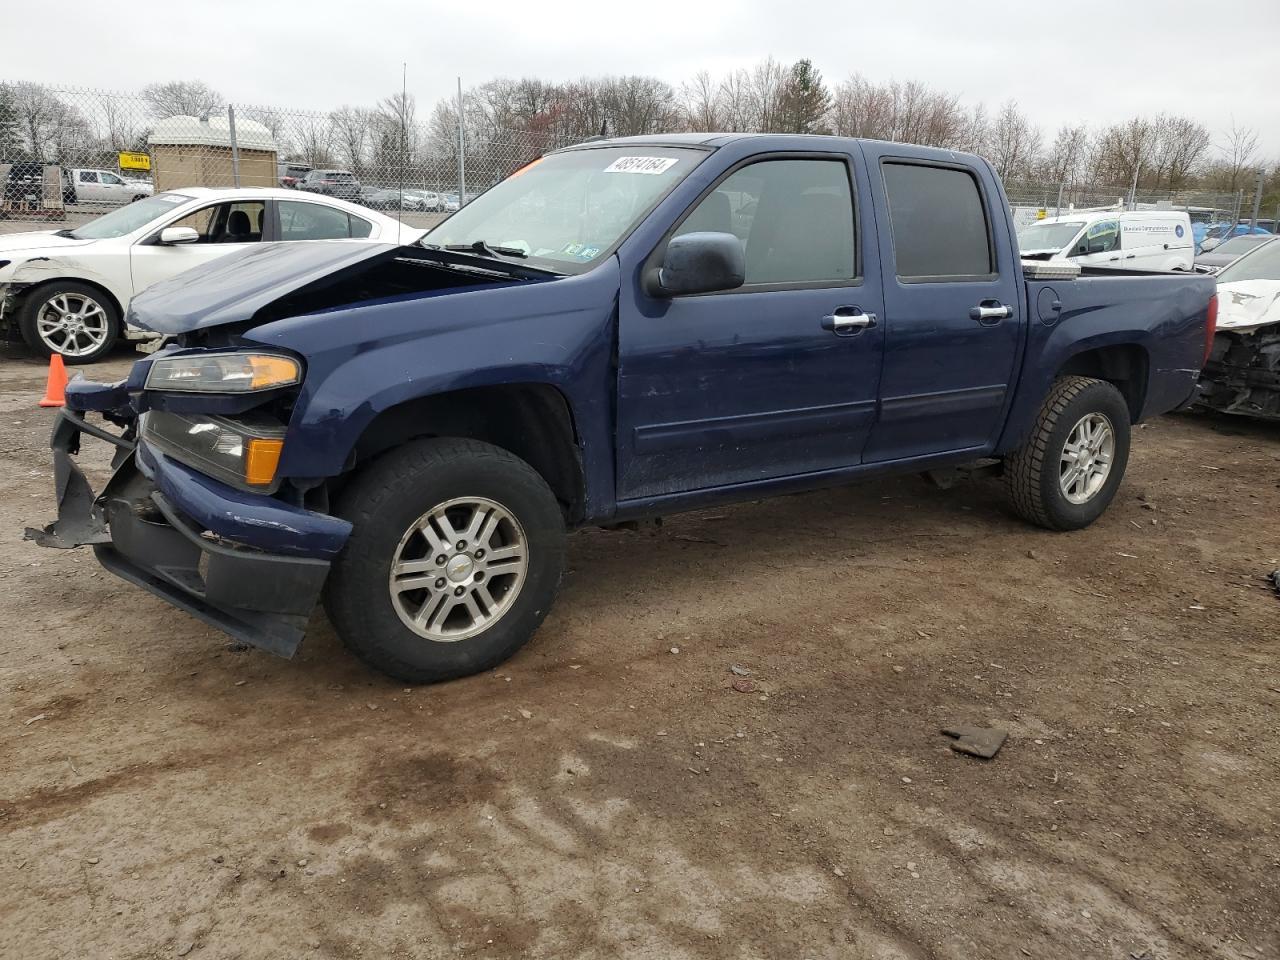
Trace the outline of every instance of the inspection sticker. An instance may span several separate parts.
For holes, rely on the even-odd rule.
[[[679,158],[632,156],[618,158],[606,168],[604,172],[647,174],[652,175],[662,174],[672,166],[677,163]]]

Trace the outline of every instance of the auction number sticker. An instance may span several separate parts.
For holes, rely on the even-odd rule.
[[[657,175],[663,173],[678,162],[679,158],[632,156],[618,158],[606,168],[604,172]]]

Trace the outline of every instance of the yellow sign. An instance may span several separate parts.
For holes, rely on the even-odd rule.
[[[134,170],[151,171],[151,160],[148,154],[144,153],[128,152],[120,152],[118,156],[119,166],[121,170]]]
[[[1047,218],[1047,210],[1043,208],[1037,209],[1036,219],[1039,221]]]

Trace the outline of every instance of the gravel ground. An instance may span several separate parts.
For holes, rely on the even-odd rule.
[[[1053,535],[1012,518],[995,483],[980,480],[943,491],[906,478],[683,515],[641,532],[582,531],[571,538],[569,575],[557,607],[530,646],[498,671],[412,691],[367,672],[344,653],[321,614],[292,662],[247,650],[100,570],[88,551],[50,552],[21,541],[21,527],[52,515],[42,368],[15,347],[0,353],[0,411],[6,420],[0,513],[0,956],[7,958],[321,957],[750,958],[1248,958],[1280,956],[1279,598],[1263,578],[1280,563],[1280,428],[1201,415],[1159,419],[1136,432],[1129,477],[1112,509],[1089,531]],[[954,755],[938,729],[954,721],[1000,725],[1011,737],[992,762]],[[84,458],[100,484],[107,452],[87,443]],[[129,363],[124,352],[92,373],[118,377]]]

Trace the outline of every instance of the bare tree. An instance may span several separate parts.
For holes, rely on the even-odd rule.
[[[1233,193],[1247,185],[1250,173],[1258,167],[1257,155],[1259,147],[1259,136],[1254,128],[1238,126],[1233,117],[1231,125],[1219,149],[1227,177],[1227,188]]]
[[[693,78],[682,85],[680,93],[684,111],[684,124],[687,129],[695,131],[719,131],[723,125],[720,106],[720,89],[707,70],[702,70],[695,74]]]
[[[1038,157],[1041,145],[1041,133],[1022,112],[1014,100],[1009,100],[1002,106],[989,127],[987,144],[985,151],[1002,180],[1028,176]]]
[[[353,170],[359,170],[364,164],[367,149],[374,123],[369,110],[345,105],[329,114],[329,126],[332,132],[332,142],[340,162]]]
[[[63,101],[47,88],[38,84],[23,82],[12,85],[9,89],[17,134],[23,142],[24,152],[32,159],[42,162],[63,162],[92,149],[93,136],[87,120],[79,110]]]
[[[1044,159],[1043,166],[1044,175],[1050,182],[1063,185],[1070,189],[1083,174],[1089,146],[1089,129],[1083,124],[1068,124],[1059,128],[1053,143]]]
[[[201,81],[171,81],[164,83],[154,83],[143,88],[142,96],[155,118],[160,119],[180,115],[200,117],[222,112],[226,106],[225,98],[220,93]]]

